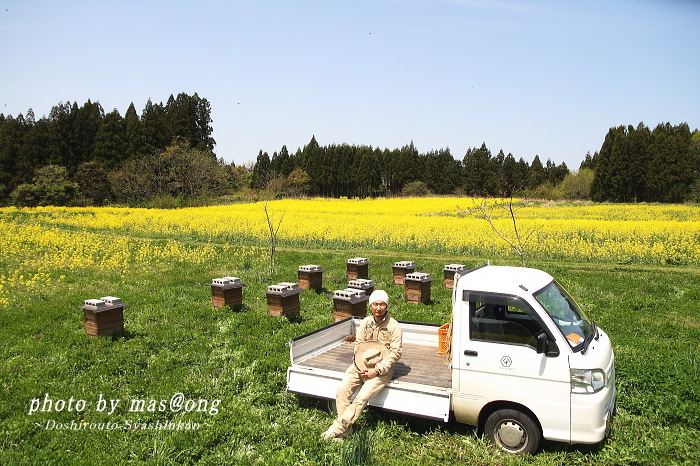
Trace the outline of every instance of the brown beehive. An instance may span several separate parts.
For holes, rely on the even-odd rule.
[[[84,311],[84,326],[86,334],[91,337],[100,336],[105,336],[124,331],[124,324],[123,309],[127,305],[118,298],[109,296],[98,299],[93,299],[85,300],[83,306],[78,306]]]
[[[408,303],[420,303],[427,304],[430,302],[431,294],[431,284],[433,280],[429,274],[425,273],[415,272],[416,273],[407,274],[404,281],[405,285],[406,301]]]
[[[297,274],[298,276],[298,287],[307,290],[318,290],[322,289],[322,278],[324,270],[319,265],[304,265],[299,267]]]
[[[288,316],[300,313],[300,307],[299,294],[304,291],[295,283],[282,282],[276,285],[269,285],[266,292],[267,300],[267,307],[268,315],[273,316]]]
[[[416,266],[413,261],[398,261],[400,262],[395,262],[392,268],[393,276],[393,281],[394,285],[400,286],[404,285],[404,280],[406,275],[411,273],[415,271]]]
[[[333,297],[334,306],[333,311],[333,321],[336,322],[352,316],[361,317],[365,317],[367,314],[367,302],[369,298],[364,291],[351,288],[347,288],[343,290],[335,290]]]
[[[454,279],[456,273],[463,275],[465,270],[466,270],[466,266],[461,264],[448,264],[443,268],[444,274],[444,278],[443,282],[445,289],[453,289],[455,284]]]
[[[242,292],[242,288],[246,286],[238,277],[223,277],[213,279],[211,284],[207,285],[212,288],[212,307],[219,308],[224,306],[228,306],[232,309],[239,310],[242,306],[243,301]]]
[[[358,257],[348,259],[346,263],[347,267],[347,276],[348,280],[359,279],[367,279],[369,276],[368,270],[369,264],[369,260],[366,258]]]

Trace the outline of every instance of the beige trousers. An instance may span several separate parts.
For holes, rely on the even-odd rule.
[[[339,435],[345,434],[350,427],[354,424],[369,401],[387,385],[393,374],[393,369],[386,374],[370,379],[362,377],[359,375],[355,366],[351,365],[346,371],[342,382],[337,391],[336,398],[336,404],[338,416],[330,428]],[[355,399],[351,402],[352,395],[359,390]]]

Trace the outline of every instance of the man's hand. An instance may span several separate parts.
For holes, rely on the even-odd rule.
[[[366,370],[360,371],[358,372],[360,376],[370,379],[377,377],[379,374],[377,370],[375,369],[368,369],[370,370]]]

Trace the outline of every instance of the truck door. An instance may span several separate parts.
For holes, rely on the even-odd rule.
[[[459,359],[459,396],[469,400],[481,400],[482,405],[497,401],[505,401],[524,406],[534,414],[541,425],[545,438],[570,441],[570,378],[568,353],[559,351],[552,336],[541,318],[527,302],[516,296],[468,291],[463,295],[466,301],[461,308],[466,313],[468,308],[468,319],[462,318],[462,332],[467,332],[467,338],[460,338]],[[543,333],[547,334],[550,344],[545,352],[537,353],[537,336]]]

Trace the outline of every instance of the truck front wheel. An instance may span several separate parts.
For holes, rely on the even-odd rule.
[[[525,453],[533,454],[537,451],[542,440],[542,434],[536,422],[528,415],[520,411],[512,409],[502,409],[494,412],[487,418],[484,429],[487,436],[499,447],[506,452],[514,454]]]

